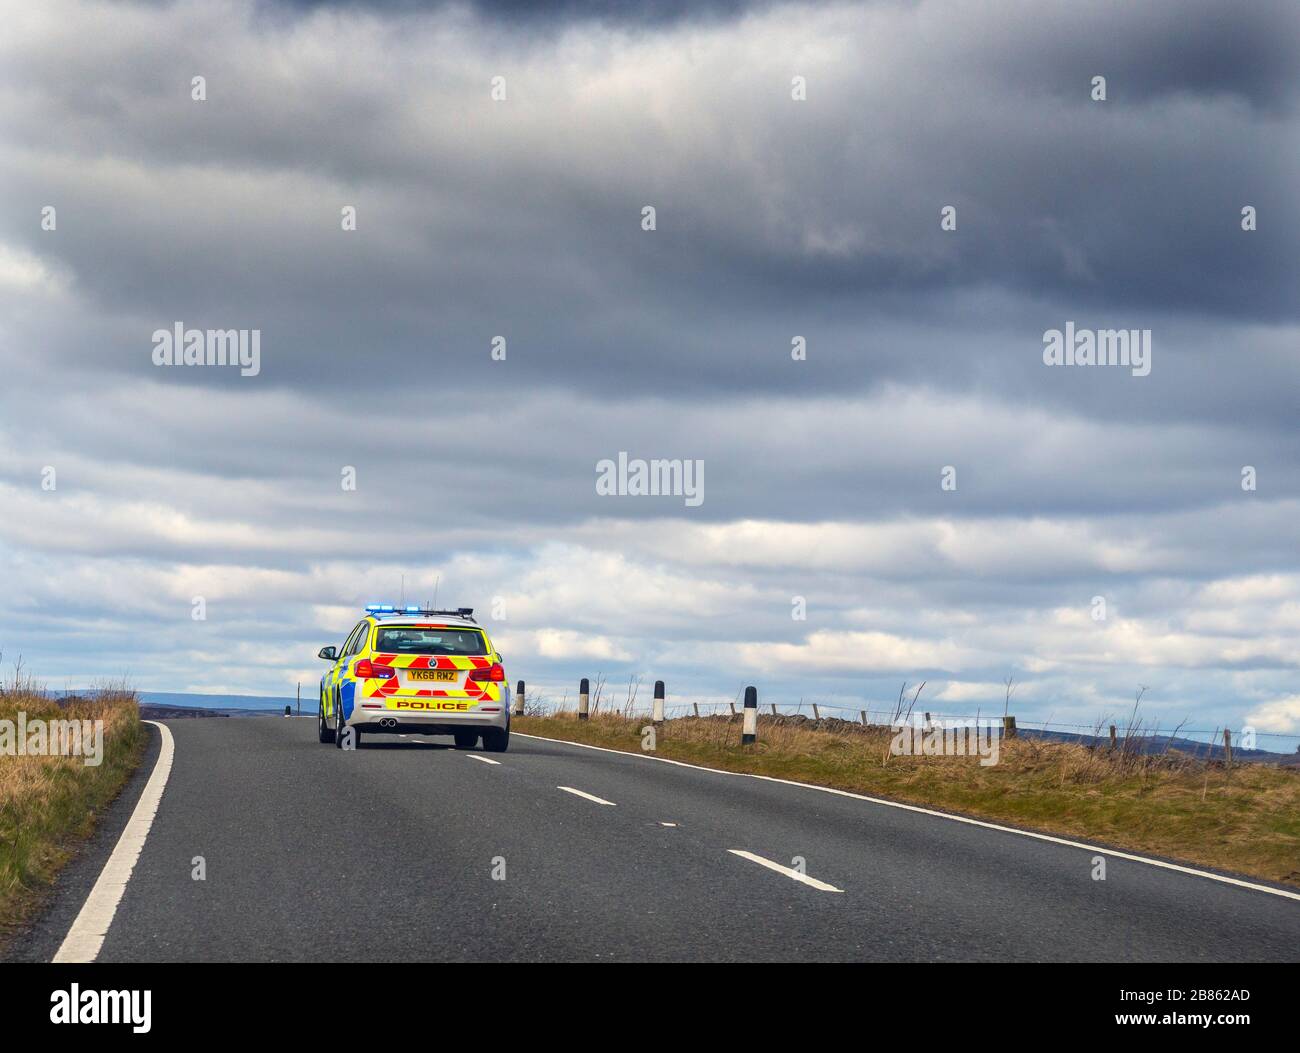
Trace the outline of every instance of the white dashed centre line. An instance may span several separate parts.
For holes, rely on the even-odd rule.
[[[500,765],[499,761],[482,756],[473,754],[468,754],[469,758],[491,765]]]
[[[661,821],[660,825],[664,827],[671,827],[675,828],[678,824],[670,822],[665,822]]]
[[[591,801],[598,804],[609,806],[616,806],[615,803],[574,788],[565,786],[559,786],[556,788]]]
[[[822,891],[842,893],[842,889],[808,876],[794,869],[787,867],[745,850],[729,849],[730,853],[749,860],[801,883]]]

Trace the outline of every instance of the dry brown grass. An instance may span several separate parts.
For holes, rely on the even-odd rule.
[[[0,686],[0,719],[16,722],[21,711],[27,719],[104,721],[102,764],[88,766],[80,756],[0,756],[0,948],[37,907],[54,876],[74,851],[76,845],[90,833],[99,814],[116,795],[139,762],[144,740],[135,693],[122,684],[102,685],[85,698],[60,707],[19,667],[8,681]]]
[[[981,767],[977,758],[891,756],[889,729],[837,721],[810,722],[801,718],[759,717],[759,743],[741,747],[739,719],[720,716],[668,720],[657,733],[657,755],[722,769],[769,775],[949,810],[1065,836],[1071,836],[1300,886],[1300,770],[1253,764],[1228,767],[1175,752],[1147,756],[1132,748],[1115,750],[1021,738],[1002,741],[998,765]],[[639,752],[645,719],[602,713],[582,723],[570,712],[553,715],[516,717],[514,727],[521,732]]]

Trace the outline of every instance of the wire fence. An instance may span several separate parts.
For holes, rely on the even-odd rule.
[[[1257,750],[1280,754],[1300,752],[1300,734],[1260,731],[1250,728],[1231,730],[1221,726],[1213,729],[1187,727],[1177,724],[1168,727],[1128,718],[1107,717],[1090,724],[1016,718],[1016,730],[1106,739],[1113,724],[1119,738],[1166,739],[1185,739],[1202,746],[1222,748],[1226,731],[1234,750]],[[764,701],[760,695],[758,716],[803,717],[813,720],[835,719],[871,726],[890,726],[900,721],[972,721],[1001,726],[1004,715],[1001,711],[978,709],[961,713],[932,710],[904,701],[881,709],[876,705],[856,706],[839,702],[785,701]],[[650,718],[653,704],[641,690],[618,697],[601,684],[590,705],[590,712]],[[674,700],[664,705],[664,718],[740,716],[742,691],[732,700]],[[577,696],[566,692],[555,702],[540,693],[528,697],[529,712],[572,712],[577,710]]]

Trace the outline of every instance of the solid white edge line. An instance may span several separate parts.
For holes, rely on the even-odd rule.
[[[616,806],[615,803],[574,788],[565,786],[557,786],[557,789],[573,794],[599,804],[609,806]]]
[[[52,961],[56,963],[92,963],[98,955],[154,820],[173,763],[175,742],[168,727],[154,720],[141,721],[158,728],[161,734],[161,744],[158,758],[140,797],[116,845]]]
[[[760,856],[746,850],[734,849],[727,849],[729,853],[751,861],[801,883],[822,891],[842,893],[844,890]]]
[[[654,761],[724,775],[744,777],[799,787],[851,798],[879,805],[937,817],[961,823],[1057,844],[1148,865],[1299,901],[1300,893],[1256,883],[1186,866],[1046,834],[1011,827],[919,806],[877,798],[849,791],[754,773],[726,771],[669,759],[513,731],[513,735],[616,754],[628,758]]]
[[[501,763],[497,760],[474,754],[468,754],[467,756],[471,759],[492,765],[498,765]]]

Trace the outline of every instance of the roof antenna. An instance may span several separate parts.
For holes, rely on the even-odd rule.
[[[404,596],[404,572],[401,576],[401,586],[400,593],[401,595],[400,606],[405,607]]]
[[[433,609],[436,610],[437,608],[437,597],[438,587],[440,580],[440,573],[435,580],[435,592],[433,605]]]

